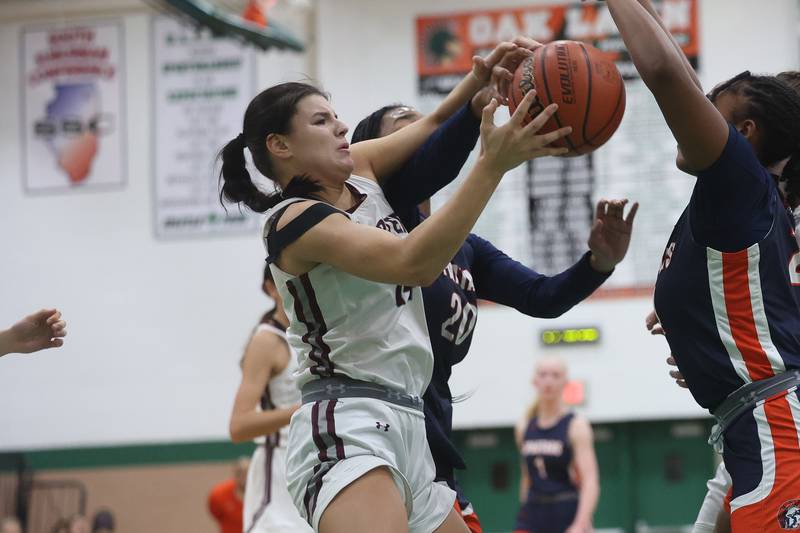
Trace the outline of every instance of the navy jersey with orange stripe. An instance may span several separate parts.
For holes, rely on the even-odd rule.
[[[742,384],[767,378],[791,368],[800,368],[800,274],[798,270],[798,246],[790,213],[785,209],[774,179],[760,163],[750,143],[732,126],[728,141],[719,159],[709,168],[700,172],[689,204],[675,226],[663,257],[656,284],[655,305],[673,355],[696,401],[705,408],[713,409]],[[713,201],[714,191],[719,191],[717,206]]]

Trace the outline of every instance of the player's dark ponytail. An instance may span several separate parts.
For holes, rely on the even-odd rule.
[[[261,92],[250,102],[244,116],[243,132],[225,145],[218,157],[222,162],[220,174],[220,201],[226,200],[233,203],[243,203],[253,211],[264,212],[276,205],[284,199],[294,197],[308,197],[323,189],[319,184],[306,175],[294,176],[282,192],[276,185],[275,192],[268,194],[259,189],[252,180],[248,171],[244,152],[245,148],[249,149],[254,165],[259,172],[270,180],[275,180],[274,171],[266,145],[266,138],[272,134],[288,134],[290,130],[290,123],[297,110],[300,100],[311,95],[327,96],[314,86],[304,83],[291,82],[277,85]]]

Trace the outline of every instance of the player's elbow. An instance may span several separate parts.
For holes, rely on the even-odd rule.
[[[229,434],[230,438],[233,443],[241,443],[247,440],[240,423],[234,417],[229,424]]]
[[[441,273],[442,269],[425,261],[418,261],[409,264],[406,273],[403,277],[407,279],[402,284],[414,287],[427,287],[433,283]]]
[[[398,262],[397,283],[408,286],[417,287],[426,287],[432,284],[441,273],[444,266],[436,263],[436,262],[413,251],[401,250],[398,256],[399,260]]]
[[[438,277],[442,270],[434,268],[435,269],[428,268],[417,273],[414,278],[412,286],[423,287],[427,287],[434,283]]]

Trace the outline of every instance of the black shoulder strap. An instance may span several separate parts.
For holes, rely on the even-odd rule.
[[[283,249],[294,242],[310,229],[329,216],[335,214],[346,216],[343,212],[328,204],[319,202],[311,206],[279,230],[275,229],[280,218],[289,206],[283,208],[271,217],[269,230],[266,237],[269,254],[266,261],[271,264],[276,261]]]

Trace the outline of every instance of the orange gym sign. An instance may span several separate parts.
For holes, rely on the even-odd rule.
[[[429,16],[421,16],[416,19],[417,63],[421,93],[446,92],[471,68],[471,60],[474,55],[484,55],[499,42],[512,39],[518,35],[525,35],[541,42],[565,39],[584,41],[614,56],[620,71],[625,78],[633,78],[637,75],[606,6],[602,4],[565,4],[539,5],[521,8],[463,12]],[[697,67],[698,51],[698,0],[664,0],[655,2],[665,24],[681,45],[693,66]]]

